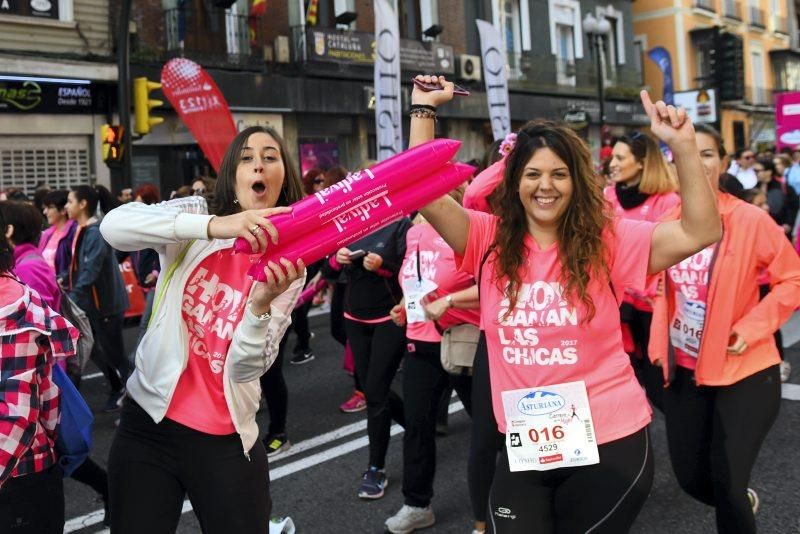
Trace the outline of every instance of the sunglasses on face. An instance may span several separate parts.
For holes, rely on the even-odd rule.
[[[202,189],[193,189],[193,195],[202,195],[206,193],[206,189],[204,188],[200,188]]]
[[[314,185],[319,185],[324,184],[324,179],[315,179],[313,182]]]
[[[754,158],[754,156],[752,155],[746,155],[748,156],[743,156],[743,159],[748,160],[753,160]]]

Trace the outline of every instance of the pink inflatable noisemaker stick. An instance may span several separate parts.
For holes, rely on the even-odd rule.
[[[336,215],[328,215],[314,231],[290,242],[284,241],[281,235],[281,242],[274,248],[269,248],[259,261],[253,264],[248,271],[248,275],[259,281],[265,281],[264,270],[269,260],[278,263],[282,257],[295,263],[300,258],[307,265],[323,258],[349,243],[353,242],[398,220],[407,214],[426,205],[449,192],[463,182],[474,173],[475,168],[465,164],[448,162],[440,168],[423,177],[416,177],[417,185],[412,184],[394,193],[389,193],[388,188],[384,188],[350,206],[347,210]]]
[[[275,226],[281,239],[285,243],[300,239],[307,234],[316,233],[322,223],[347,212],[367,199],[382,193],[394,194],[409,185],[418,181],[421,176],[441,167],[453,158],[461,145],[459,141],[444,139],[437,139],[410,149],[377,164],[369,169],[348,174],[343,180],[297,202],[292,205],[292,212],[269,217]],[[238,237],[234,245],[235,252],[252,253],[252,249],[247,240]]]

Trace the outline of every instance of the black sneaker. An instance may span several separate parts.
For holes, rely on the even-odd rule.
[[[264,438],[263,442],[266,449],[268,457],[272,457],[280,454],[290,449],[291,445],[285,433],[284,434],[268,435]]]
[[[315,355],[310,351],[304,351],[296,353],[291,359],[289,363],[300,365],[311,361],[315,359]]]
[[[123,389],[119,391],[113,391],[110,393],[106,403],[103,408],[103,412],[109,413],[114,412],[119,410],[125,397],[126,391]]]

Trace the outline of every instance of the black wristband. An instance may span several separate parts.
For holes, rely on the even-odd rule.
[[[418,110],[422,110],[422,109],[431,111],[432,112],[436,112],[437,108],[434,106],[422,104],[411,104],[410,109],[409,107],[409,112],[413,112]]]

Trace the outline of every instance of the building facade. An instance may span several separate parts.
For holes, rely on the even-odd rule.
[[[108,169],[100,157],[99,125],[110,121],[116,85],[117,71],[112,54],[111,11],[107,0],[51,0],[44,2],[0,2],[0,189],[21,188],[30,194],[38,183],[44,182],[53,187],[67,187],[78,184],[98,182],[110,186]]]
[[[728,150],[774,144],[774,92],[800,89],[800,65],[793,39],[795,20],[793,1],[781,0],[649,0],[633,4],[635,39],[644,51],[657,46],[665,47],[672,57],[675,92],[714,89],[716,93],[718,117],[716,124],[723,136]],[[663,80],[661,72],[654,62],[643,59],[645,82],[660,96]]]

